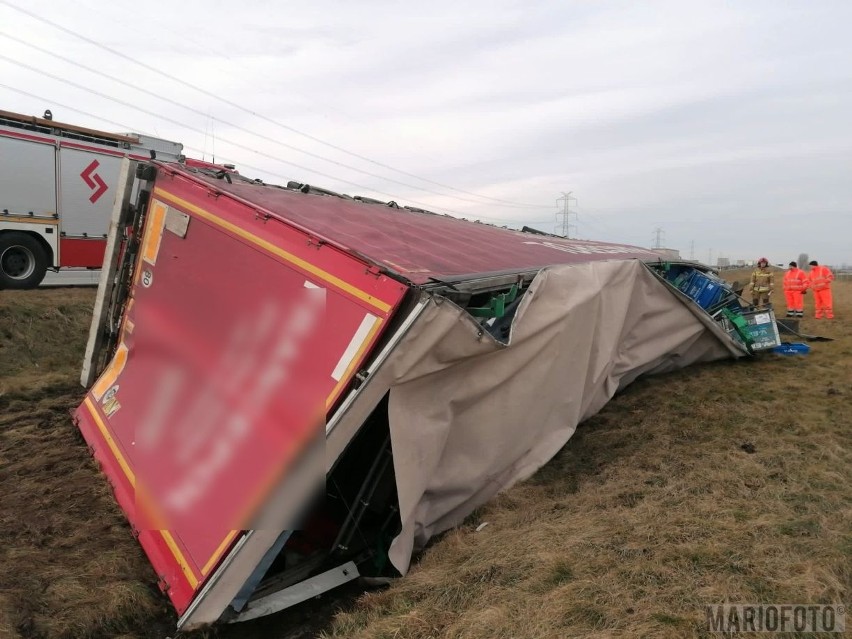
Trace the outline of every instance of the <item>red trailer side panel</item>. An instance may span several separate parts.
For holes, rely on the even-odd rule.
[[[319,244],[309,236],[230,198],[219,198],[204,185],[186,178],[160,174],[149,209],[130,302],[115,356],[75,414],[80,428],[113,484],[117,497],[178,612],[182,613],[252,516],[251,505],[258,504],[311,437],[320,435],[327,408],[332,406],[381,334],[407,288],[337,248]]]

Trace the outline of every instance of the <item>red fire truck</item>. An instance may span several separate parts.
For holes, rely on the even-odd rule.
[[[0,110],[0,288],[28,289],[38,286],[47,271],[73,267],[101,268],[121,158],[127,157],[139,160],[183,161],[182,144],[140,134],[115,134],[53,121],[48,111],[42,119]],[[190,160],[199,165],[208,164]]]

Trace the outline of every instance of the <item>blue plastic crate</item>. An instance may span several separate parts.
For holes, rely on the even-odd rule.
[[[687,286],[683,290],[688,296],[694,300],[698,298],[704,289],[709,279],[702,273],[695,271],[692,275]]]
[[[709,279],[696,301],[702,308],[706,309],[715,305],[721,298],[724,292],[723,283]]]
[[[695,275],[696,275],[697,271],[693,271],[688,273],[684,279],[678,283],[678,288],[685,293],[688,291]]]
[[[773,352],[784,355],[804,355],[809,353],[810,348],[807,344],[801,343],[784,343],[786,344],[781,344],[773,348]]]
[[[688,287],[683,291],[703,308],[707,309],[718,303],[724,293],[724,283],[716,278],[697,271],[695,271],[690,279]]]

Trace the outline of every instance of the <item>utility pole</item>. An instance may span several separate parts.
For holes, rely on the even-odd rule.
[[[663,239],[665,234],[662,228],[657,227],[654,232],[655,238],[653,248],[656,249],[660,249],[664,248],[664,243]]]
[[[692,240],[690,246],[690,260],[694,260],[695,258],[695,244],[694,240]]]
[[[562,196],[556,200],[558,207],[561,203],[561,210],[556,213],[557,223],[556,232],[560,235],[566,238],[570,238],[572,228],[577,229],[576,225],[570,223],[572,215],[576,219],[578,214],[570,209],[570,205],[571,201],[577,202],[576,198],[572,197],[572,192],[562,192]]]
[[[708,260],[707,264],[708,266],[712,266],[712,257],[713,253],[712,249],[709,249],[708,252]]]

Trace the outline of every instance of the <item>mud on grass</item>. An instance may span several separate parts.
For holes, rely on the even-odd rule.
[[[0,638],[109,638],[124,635],[136,637],[164,637],[174,626],[174,616],[155,587],[156,578],[116,504],[110,488],[71,419],[70,411],[80,403],[84,393],[77,381],[85,346],[95,292],[92,288],[0,292],[0,506]]]
[[[166,597],[157,590],[155,574],[116,503],[107,480],[99,470],[69,413],[82,401],[83,389],[77,384],[95,295],[93,288],[28,291],[0,291],[0,535],[0,639],[112,639],[160,639],[174,635],[176,616]],[[357,588],[354,583],[342,591],[268,619],[189,635],[193,639],[213,637],[299,639],[315,636],[318,629],[325,626],[342,601],[351,600]]]
[[[407,577],[383,592],[367,594],[349,612],[338,615],[326,637],[420,639],[431,637],[476,638],[624,637],[708,637],[704,605],[722,603],[849,603],[852,585],[852,283],[836,283],[836,322],[802,321],[802,331],[836,338],[833,342],[815,342],[808,357],[760,356],[752,360],[695,366],[682,372],[639,380],[583,425],[562,451],[530,480],[504,493],[426,550]]]
[[[68,412],[82,400],[82,389],[70,381],[31,391],[0,396],[0,508],[0,555],[0,637],[65,638],[77,637],[106,638],[128,633],[142,637],[153,624],[167,631],[168,627],[161,621],[171,617],[164,599],[153,589],[156,580],[116,503],[109,487],[72,422]]]

